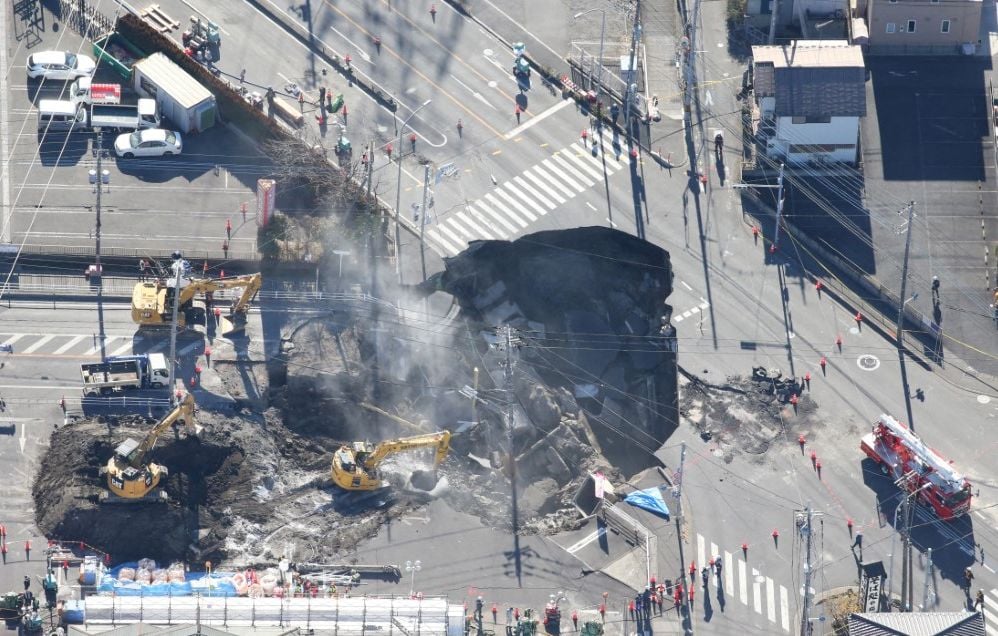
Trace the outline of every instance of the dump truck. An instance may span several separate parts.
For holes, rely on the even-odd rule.
[[[91,128],[98,128],[122,131],[127,131],[159,127],[160,121],[155,100],[149,99],[139,99],[137,104],[93,104],[87,107],[87,125]]]
[[[208,129],[215,125],[219,113],[214,95],[204,86],[160,51],[135,63],[133,67],[133,83],[135,91],[141,96],[155,99],[162,116],[168,119],[182,133],[197,133]]]
[[[95,40],[92,49],[99,66],[103,63],[111,68],[127,82],[131,81],[133,73],[133,65],[146,56],[139,48],[117,32],[111,32]]]
[[[81,364],[84,396],[105,395],[126,390],[145,388],[163,388],[169,384],[169,369],[164,353],[150,353],[141,355],[109,357],[103,362]]]

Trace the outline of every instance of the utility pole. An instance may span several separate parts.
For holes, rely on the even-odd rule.
[[[692,116],[694,94],[697,92],[697,82],[695,68],[697,24],[699,16],[699,0],[693,0],[694,4],[691,17],[687,11],[684,15],[686,22],[686,43],[687,47],[685,59],[684,117],[685,139],[687,150],[690,182],[689,187],[694,194],[695,204],[699,207],[699,194],[700,190],[698,162],[696,154]]]
[[[183,270],[182,259],[174,260],[175,275],[173,293],[170,339],[169,381],[170,401],[171,406],[177,406],[180,402],[176,395],[175,386],[175,379],[177,376],[176,349],[177,331],[179,307],[179,299],[181,287],[181,274]],[[169,288],[166,293],[169,294]]]
[[[907,303],[906,296],[906,288],[911,238],[912,221],[914,216],[914,200],[906,206],[908,214],[907,220],[903,226],[906,232],[906,237],[900,291],[899,305],[896,332],[897,350],[900,364],[901,378],[907,417],[907,424],[911,431],[915,431],[912,410],[910,390],[907,377],[903,340],[904,310]],[[904,210],[900,210],[898,215],[903,214]]]
[[[684,465],[686,453],[686,445],[684,441],[681,445],[680,463],[675,495],[677,502],[677,508],[676,525],[678,545],[678,552],[680,565],[681,581],[688,591],[689,586],[695,585],[695,575],[691,575],[687,583],[684,552],[684,535],[683,531],[684,517],[682,498],[682,489],[684,478]],[[687,634],[693,634],[692,619],[693,606],[687,590],[685,602],[687,609],[687,617],[683,620]]]
[[[930,601],[930,582],[934,575],[934,566],[932,560],[932,549],[930,546],[927,550],[926,559],[927,566],[926,567],[923,585],[923,598],[921,608],[922,612],[929,611]],[[931,593],[932,605],[935,605],[935,594]]]
[[[94,170],[89,171],[89,181],[94,186],[95,200],[95,262],[93,266],[93,275],[97,277],[97,289],[98,303],[100,303],[102,295],[102,285],[103,281],[101,259],[101,229],[102,195],[104,186],[109,184],[110,173],[102,168],[103,149],[102,144],[102,131],[98,128],[96,132],[95,144],[96,166]],[[99,321],[100,331],[99,337],[101,360],[106,360],[104,321]]]
[[[633,99],[636,83],[629,81],[637,76],[635,69],[636,61],[636,50],[637,42],[640,36],[641,29],[640,22],[640,0],[637,0],[635,4],[634,21],[632,29],[631,36],[629,59],[629,73],[631,74],[625,87],[624,104],[624,119],[627,130],[627,136],[629,147],[633,147],[631,120],[632,110],[631,106]]]
[[[804,581],[803,596],[804,596],[801,620],[801,636],[809,636],[811,632],[811,618],[810,614],[811,608],[812,551],[813,525],[814,513],[809,503],[805,509],[802,524],[801,521],[802,517],[798,515],[798,522],[800,526],[800,532],[804,534],[805,544],[804,561],[803,565]]]
[[[772,4],[771,8],[772,12],[769,28],[768,43],[770,45],[774,44],[777,22],[777,18],[779,11],[779,0],[772,0]]]
[[[498,341],[495,348],[505,353],[505,359],[501,362],[504,372],[504,389],[506,400],[503,410],[503,419],[507,434],[508,452],[508,471],[511,489],[511,518],[514,541],[514,564],[517,578],[519,583],[521,577],[522,567],[519,540],[518,507],[516,475],[516,456],[514,448],[513,428],[514,380],[514,372],[513,346],[519,346],[520,341],[513,328],[508,325],[503,325],[497,329]]]
[[[424,181],[422,205],[420,220],[420,254],[422,274],[422,280],[426,282],[427,274],[425,252],[425,228],[428,212],[427,205],[428,185],[430,177],[430,164],[424,165]]]
[[[914,500],[921,490],[929,485],[929,483],[912,492],[908,492],[908,482],[915,477],[915,472],[909,472],[901,477],[896,483],[902,491],[906,493],[902,500],[902,526],[901,530],[902,540],[902,564],[901,599],[902,611],[911,612],[913,597],[913,566],[911,532],[915,507]]]
[[[778,248],[778,243],[781,225],[784,202],[784,180],[785,168],[783,163],[781,163],[778,177],[777,190],[776,220],[772,250],[774,253]]]

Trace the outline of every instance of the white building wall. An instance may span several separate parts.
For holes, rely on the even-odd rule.
[[[768,142],[767,153],[773,157],[780,157],[791,165],[805,163],[812,161],[823,161],[835,163],[853,163],[857,160],[859,121],[859,117],[832,117],[829,123],[793,123],[793,117],[778,117],[776,124],[776,132]],[[820,148],[806,149],[802,146],[820,146]]]

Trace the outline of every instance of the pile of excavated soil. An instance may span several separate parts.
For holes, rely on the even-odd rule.
[[[804,386],[796,408],[775,392],[772,383],[742,376],[729,377],[723,384],[711,384],[695,377],[686,376],[682,383],[681,413],[700,433],[703,438],[711,442],[720,456],[727,462],[732,461],[735,455],[744,455],[761,459],[773,443],[781,440],[796,439],[799,433],[807,431],[809,435],[822,428],[822,419],[817,416],[818,405]]]

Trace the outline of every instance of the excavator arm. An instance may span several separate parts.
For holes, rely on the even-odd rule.
[[[144,457],[155,444],[156,440],[178,420],[182,420],[189,433],[195,430],[194,414],[195,410],[195,402],[192,394],[188,393],[177,407],[163,418],[146,436],[143,440],[127,458],[129,464],[136,468],[143,465]]]
[[[385,441],[378,444],[371,453],[366,456],[363,461],[364,467],[369,470],[376,468],[384,459],[391,455],[416,449],[432,447],[436,448],[434,468],[439,467],[446,457],[449,451],[451,433],[445,430],[437,433]]]
[[[134,287],[132,301],[132,320],[141,326],[150,327],[168,325],[171,319],[171,299],[172,289],[162,279],[154,282],[140,282]],[[232,314],[239,317],[244,317],[249,304],[262,286],[262,277],[260,273],[256,273],[220,279],[190,279],[179,291],[177,301],[181,307],[186,306],[197,294],[241,287],[243,291],[232,307]],[[179,317],[183,325],[183,315]]]
[[[196,279],[181,291],[180,299],[182,305],[193,299],[198,293],[211,292],[234,288],[243,288],[243,292],[232,308],[233,313],[245,313],[252,299],[260,289],[262,285],[262,277],[260,273],[256,273],[220,279]]]

